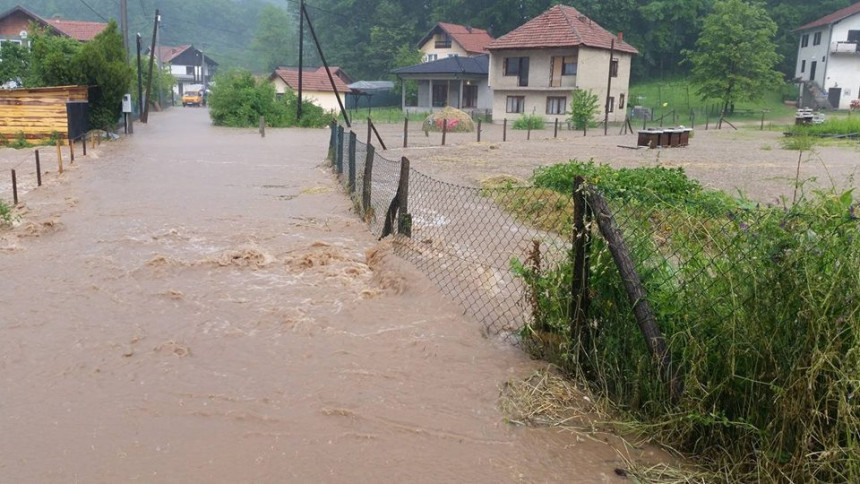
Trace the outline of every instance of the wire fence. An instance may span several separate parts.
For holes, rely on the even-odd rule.
[[[642,188],[603,185],[599,190],[581,178],[558,177],[554,183],[536,178],[536,186],[468,187],[442,182],[410,167],[408,159],[388,160],[341,127],[333,126],[331,158],[335,169],[375,236],[392,236],[395,253],[414,264],[490,333],[584,375],[598,392],[647,419],[656,419],[677,445],[721,460],[715,453],[731,452],[742,458],[763,447],[776,458],[751,463],[803,479],[813,467],[832,477],[844,471],[843,462],[860,462],[860,446],[843,439],[860,431],[850,399],[856,387],[856,368],[860,368],[860,333],[852,329],[860,326],[860,280],[855,276],[860,265],[860,221],[850,193],[801,201],[784,207],[751,207],[727,197],[683,187],[678,177],[656,182],[649,178]],[[812,461],[816,451],[848,457],[838,461]],[[806,419],[803,415],[826,415],[827,419]]]

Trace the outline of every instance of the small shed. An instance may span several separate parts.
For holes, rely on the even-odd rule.
[[[61,86],[54,87],[0,90],[0,134],[8,140],[22,135],[29,139],[47,138],[56,133],[65,137],[76,136],[87,130],[86,126],[88,114],[88,88],[84,86]]]

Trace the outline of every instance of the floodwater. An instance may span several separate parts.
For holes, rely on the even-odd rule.
[[[255,131],[211,128],[205,109],[179,108],[153,115],[149,125],[135,125],[136,133],[75,161],[63,175],[47,174],[46,185],[22,195],[23,216],[16,229],[0,231],[0,482],[356,482],[609,482],[623,480],[613,471],[623,465],[612,447],[568,432],[511,426],[496,406],[502,383],[527,376],[539,366],[516,349],[482,336],[479,325],[446,300],[421,274],[374,240],[323,163],[328,130],[269,130],[264,139]]]

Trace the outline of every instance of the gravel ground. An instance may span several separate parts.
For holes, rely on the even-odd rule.
[[[608,136],[604,136],[602,129],[590,131],[587,136],[563,128],[554,139],[552,127],[530,133],[507,129],[507,141],[503,141],[502,125],[483,124],[481,143],[476,141],[476,133],[447,133],[445,146],[441,146],[442,133],[430,133],[427,137],[420,129],[420,123],[411,122],[408,133],[409,148],[403,149],[403,124],[385,124],[376,127],[389,149],[379,153],[384,157],[395,160],[402,156],[409,157],[413,168],[444,181],[475,186],[488,177],[505,174],[527,179],[536,167],[564,162],[571,159],[590,160],[618,167],[662,166],[667,167],[683,167],[689,176],[698,180],[707,188],[718,189],[734,194],[740,192],[751,199],[763,202],[775,202],[781,197],[792,199],[799,152],[782,149],[783,133],[776,131],[761,131],[752,126],[717,130],[696,129],[688,147],[659,149],[635,148],[637,136],[633,134],[620,135],[617,127],[610,128]],[[844,141],[837,146],[818,146],[802,155],[799,179],[808,181],[804,184],[805,190],[835,186],[840,190],[856,186],[855,176],[860,166],[860,142]],[[365,140],[366,124],[356,123],[353,127],[361,141]]]

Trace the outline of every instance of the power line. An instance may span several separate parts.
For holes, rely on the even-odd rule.
[[[84,5],[96,15],[106,22],[109,22],[109,19],[108,19],[103,16],[91,6],[84,0],[80,0],[80,2]]]

